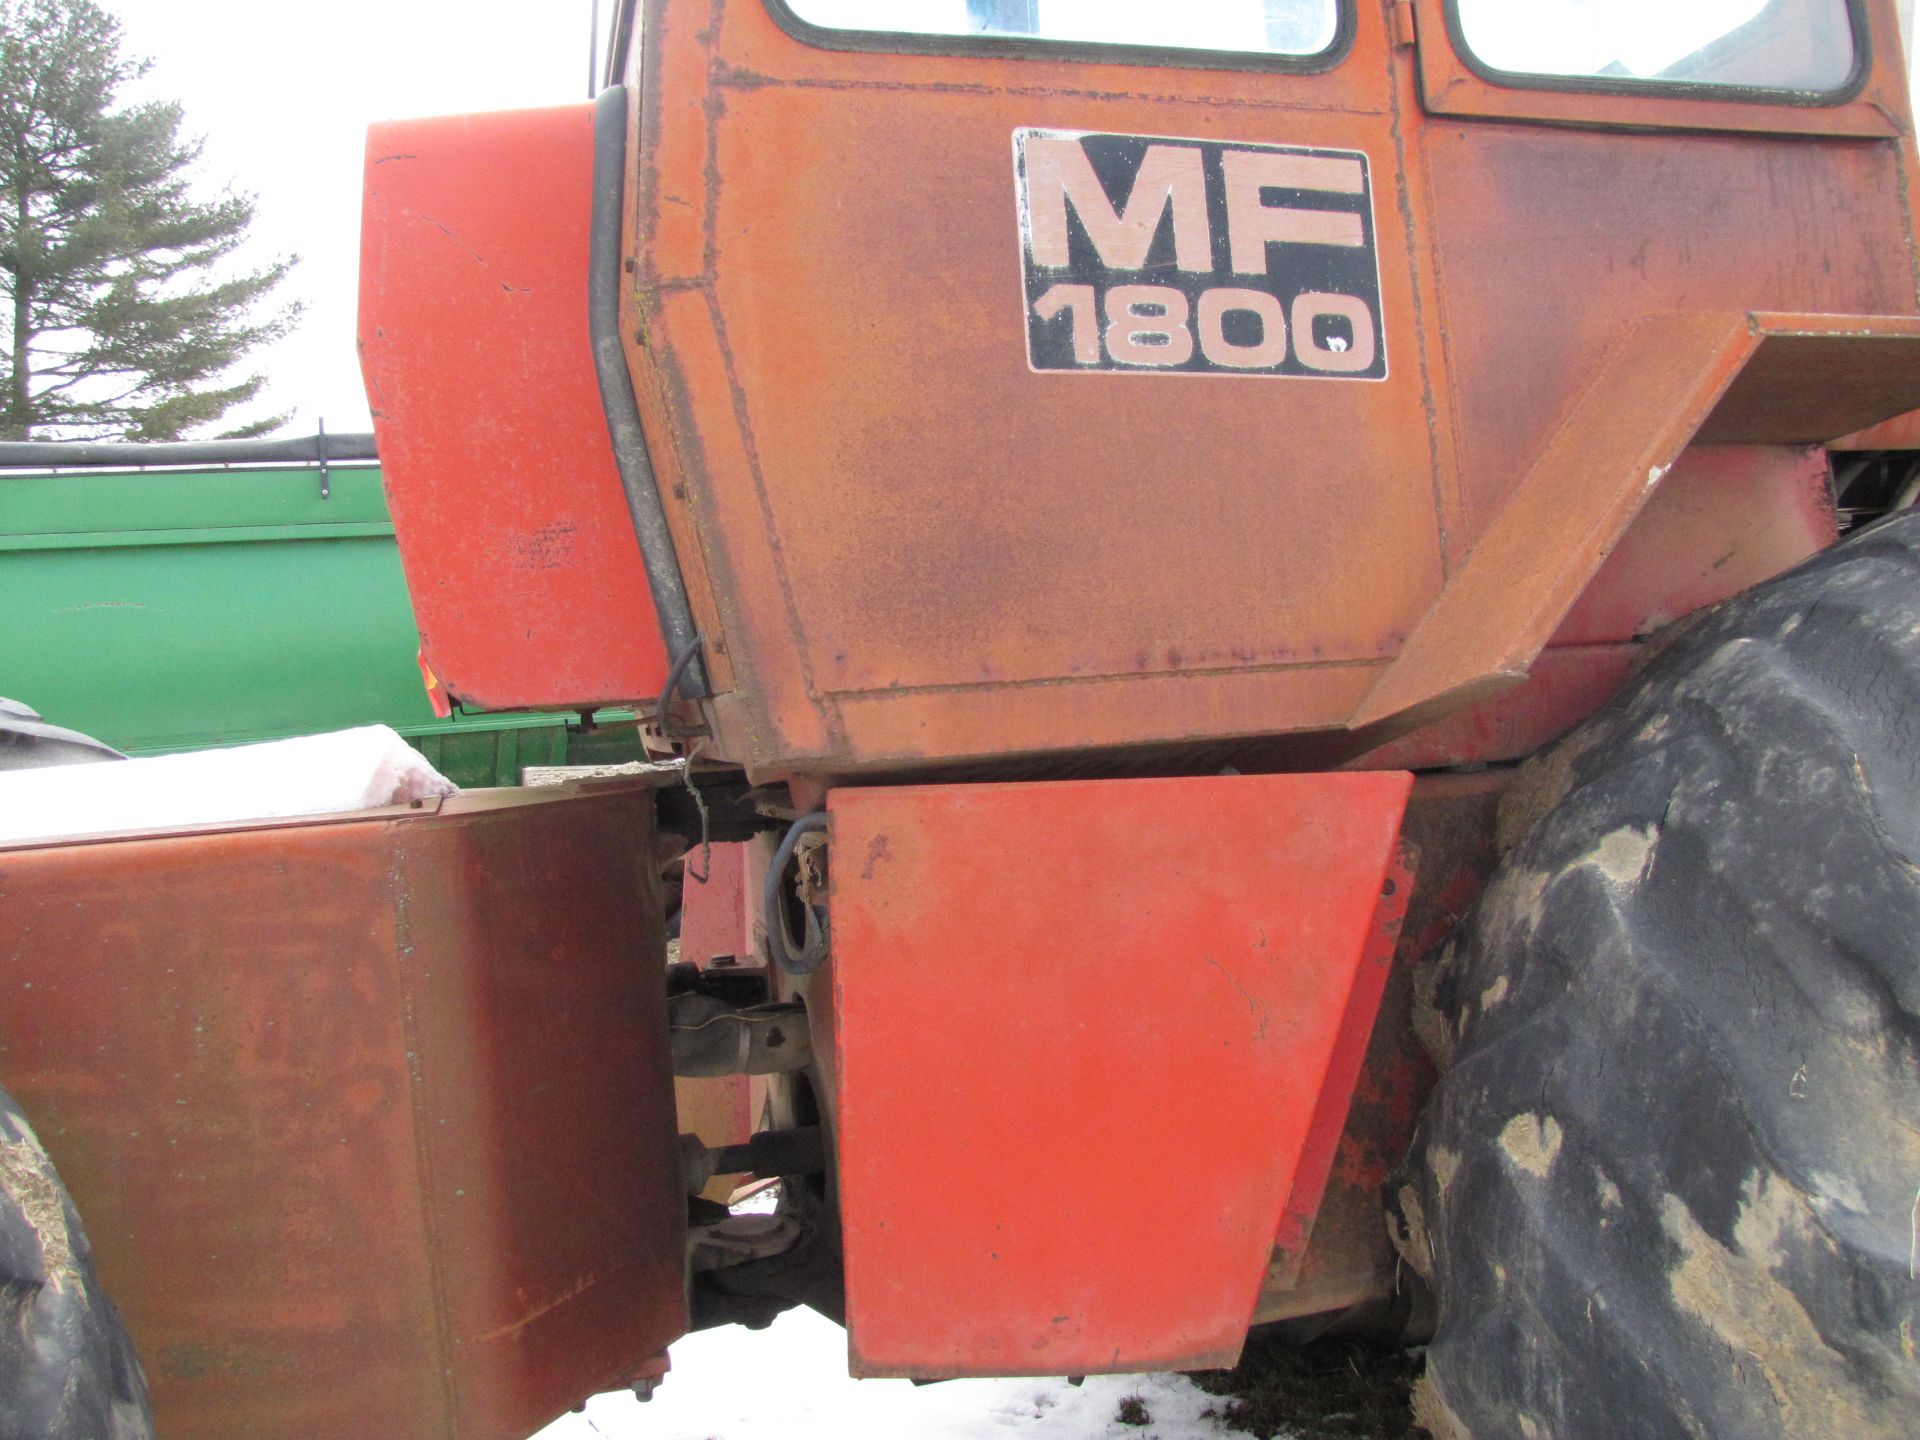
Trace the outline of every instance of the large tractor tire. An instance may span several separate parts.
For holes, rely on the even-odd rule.
[[[151,1440],[153,1430],[146,1381],[121,1318],[100,1285],[89,1246],[73,1204],[44,1148],[11,1096],[0,1089],[0,1440]],[[26,705],[0,698],[0,771],[120,759],[119,753],[88,736],[47,724]]]
[[[0,1440],[151,1440],[153,1430],[145,1379],[121,1319],[99,1284],[89,1247],[73,1204],[39,1141],[10,1096],[0,1090]]]
[[[1443,1440],[1666,1440],[1911,1440],[1920,1433],[1920,515],[1910,513],[1868,529],[1774,582],[1674,628],[1611,705],[1521,774],[1501,811],[1504,857],[1479,905],[1422,978],[1423,1032],[1443,1074],[1393,1194],[1401,1252],[1434,1287],[1439,1311],[1415,1418]]]

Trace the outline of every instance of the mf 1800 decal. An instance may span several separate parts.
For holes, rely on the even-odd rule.
[[[1388,374],[1368,161],[1357,152],[1019,128],[1014,134],[1030,362],[1037,371],[1168,371],[1379,380]]]

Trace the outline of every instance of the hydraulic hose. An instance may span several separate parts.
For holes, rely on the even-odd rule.
[[[808,975],[824,962],[829,952],[829,931],[827,918],[813,905],[805,906],[805,935],[797,943],[790,926],[783,890],[784,878],[800,839],[809,834],[826,832],[829,822],[826,813],[814,813],[798,818],[784,836],[767,870],[763,893],[763,906],[769,949],[776,964],[790,975]]]

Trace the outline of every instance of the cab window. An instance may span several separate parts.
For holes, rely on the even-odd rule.
[[[784,0],[789,11],[802,22],[826,30],[1114,45],[1296,57],[1316,57],[1332,49],[1339,35],[1339,0],[1127,0],[1126,4],[1112,0]]]
[[[1515,79],[1546,78],[1577,82],[1711,87],[1833,95],[1848,88],[1861,58],[1849,0],[1452,0],[1459,41],[1481,65]]]

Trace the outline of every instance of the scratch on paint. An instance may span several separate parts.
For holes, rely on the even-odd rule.
[[[483,266],[487,264],[485,258],[450,227],[430,216],[423,215],[421,218],[467,250],[472,259],[478,264]]]
[[[1210,955],[1202,955],[1203,960],[1224,975],[1248,1004],[1249,1014],[1258,1019],[1259,1023],[1255,1038],[1264,1040],[1268,1027],[1267,1018],[1262,1008],[1254,997],[1231,971]]]
[[[498,1339],[514,1337],[538,1319],[597,1285],[600,1278],[598,1274],[589,1274],[547,1302],[537,1307],[520,1319],[475,1337],[475,1343],[482,1343]]]

